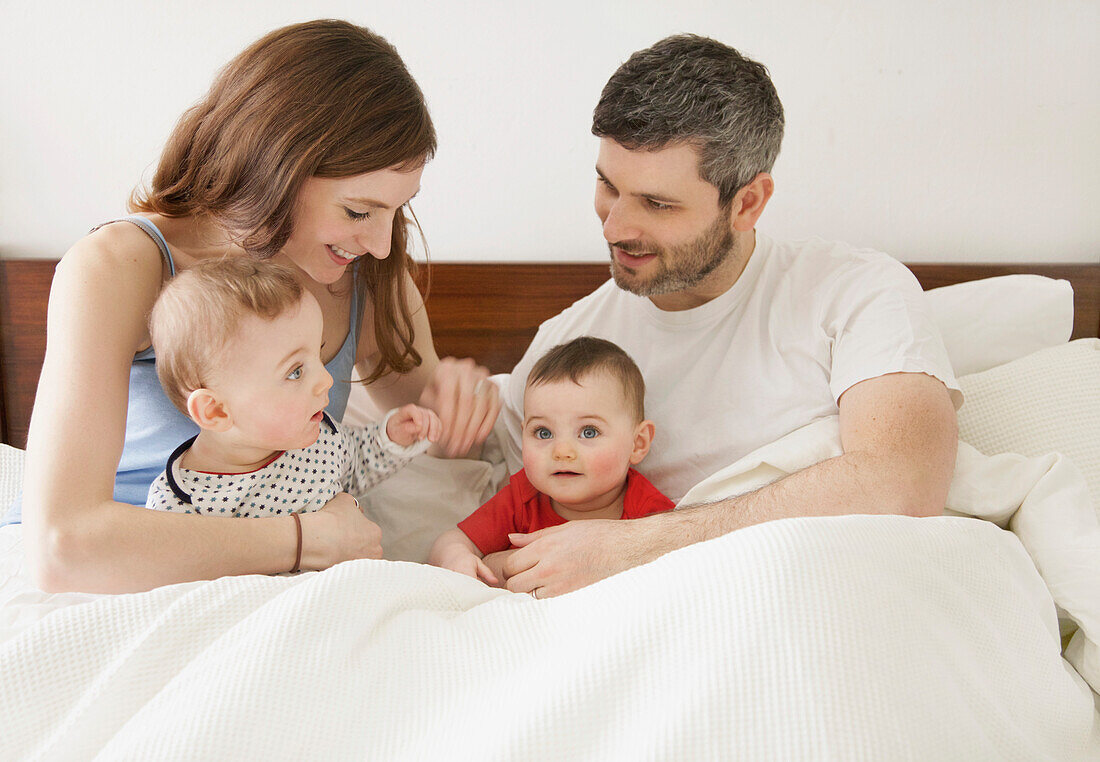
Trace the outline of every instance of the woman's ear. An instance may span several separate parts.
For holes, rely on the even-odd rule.
[[[637,425],[634,436],[634,447],[629,461],[631,465],[637,465],[647,456],[655,433],[655,424],[650,420],[643,420]]]
[[[766,205],[774,192],[774,181],[770,174],[761,172],[751,181],[739,190],[735,195],[731,203],[731,226],[734,231],[747,232],[753,230]]]
[[[202,388],[191,391],[187,400],[187,411],[190,418],[201,428],[205,430],[224,431],[232,426],[231,416],[224,402],[220,401],[215,393],[209,389]]]

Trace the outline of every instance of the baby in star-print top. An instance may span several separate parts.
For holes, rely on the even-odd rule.
[[[181,445],[170,457],[165,471],[151,484],[146,507],[216,516],[263,517],[318,510],[341,491],[359,495],[400,468],[439,437],[442,425],[434,412],[412,404],[390,411],[381,424],[359,428],[334,423],[324,412],[332,379],[321,361],[323,320],[318,303],[285,266],[238,257],[198,263],[172,278],[158,297],[149,322],[161,383],[172,402],[198,425],[201,433]]]

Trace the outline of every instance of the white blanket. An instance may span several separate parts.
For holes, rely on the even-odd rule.
[[[1070,640],[1065,656],[1096,692],[1100,694],[1100,506],[1092,505],[1086,480],[1073,463],[1057,452],[1031,458],[1009,453],[987,456],[960,441],[955,470],[946,503],[946,514],[982,518],[1013,531],[1027,550],[1048,587],[1062,618],[1061,632]],[[787,475],[842,453],[837,416],[813,422],[776,442],[759,449],[700,483],[681,500],[680,506],[706,502],[751,492]]]
[[[250,576],[168,586],[144,594],[100,597],[58,608],[0,642],[0,759],[326,759],[870,759],[1095,759],[1100,753],[1100,721],[1089,686],[1060,656],[1059,627],[1046,564],[1065,577],[1029,518],[1068,518],[1086,531],[1097,518],[1085,502],[1073,509],[1075,473],[1052,462],[1013,467],[1012,485],[1035,478],[1020,502],[992,484],[996,460],[962,455],[953,498],[965,495],[1002,522],[1014,517],[1020,537],[983,520],[856,516],[775,521],[694,546],[562,598],[542,601],[494,590],[457,574],[409,563],[364,560],[290,578]],[[722,473],[696,494],[709,495],[781,476],[791,464],[830,456],[835,432],[815,425]],[[1087,595],[1072,585],[1057,592],[1085,634],[1091,631]]]

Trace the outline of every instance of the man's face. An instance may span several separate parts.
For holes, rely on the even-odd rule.
[[[696,148],[681,144],[657,150],[629,150],[609,138],[602,138],[596,167],[598,176],[595,204],[611,254],[611,272],[618,286],[632,293],[651,297],[696,290],[726,290],[740,272],[739,266],[728,283],[724,282],[730,268],[735,243],[728,211],[719,206],[717,188],[699,177],[699,157]]]

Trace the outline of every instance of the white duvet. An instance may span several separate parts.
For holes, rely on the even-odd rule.
[[[496,590],[449,572],[406,562],[360,561],[290,578],[249,576],[163,587],[145,594],[49,599],[10,575],[0,585],[8,600],[0,611],[0,759],[474,759],[478,760],[585,759],[1100,759],[1100,716],[1083,675],[1095,681],[1099,586],[1082,583],[1099,569],[1100,529],[1079,474],[1060,456],[986,458],[963,446],[949,505],[956,512],[982,514],[1015,530],[968,518],[845,517],[792,519],[759,525],[679,551],[565,597],[541,601]],[[696,489],[695,497],[738,493],[837,452],[835,422],[820,422],[747,458]],[[1075,635],[1063,660],[1056,600]],[[16,528],[0,533],[5,564],[18,554]]]

